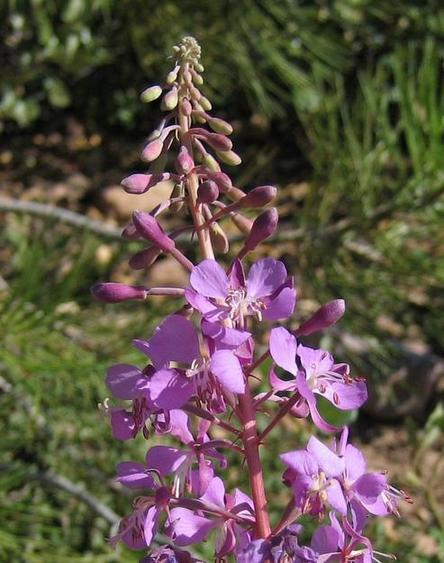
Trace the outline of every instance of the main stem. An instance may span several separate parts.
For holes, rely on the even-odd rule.
[[[266,538],[270,535],[271,531],[269,519],[261,461],[259,456],[257,427],[256,418],[251,391],[247,383],[246,391],[243,395],[239,395],[240,418],[244,428],[242,435],[242,439],[247,463],[252,494],[255,509],[256,521],[256,536],[259,538]]]

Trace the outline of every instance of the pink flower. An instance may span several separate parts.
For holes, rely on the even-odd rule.
[[[223,269],[215,260],[208,259],[203,261],[193,269],[190,278],[191,287],[186,290],[185,297],[192,306],[200,311],[205,318],[212,321],[228,318],[237,321],[247,316],[254,316],[261,320],[275,320],[288,318],[293,312],[296,298],[292,280],[288,278],[286,269],[283,263],[272,258],[264,258],[253,264],[246,279],[240,260],[235,262],[227,275]]]

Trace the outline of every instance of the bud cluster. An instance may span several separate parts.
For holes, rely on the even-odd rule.
[[[398,512],[398,501],[406,495],[390,486],[384,474],[367,472],[363,454],[348,442],[348,429],[335,427],[322,417],[317,407],[319,395],[341,410],[357,409],[368,399],[365,379],[353,376],[347,363],[337,363],[329,352],[307,346],[302,338],[336,323],[345,312],[345,301],[338,299],[324,305],[293,331],[280,325],[292,317],[296,304],[295,284],[282,261],[264,257],[245,269],[244,259],[276,231],[279,216],[275,208],[262,209],[274,201],[278,192],[274,186],[260,186],[245,192],[234,185],[222,165],[235,166],[241,162],[229,137],[233,130],[228,122],[211,114],[211,103],[199,90],[203,83],[199,44],[187,36],[174,48],[175,64],[162,85],[149,86],[142,94],[142,101],[151,102],[159,98],[165,115],[142,151],[142,159],[151,164],[146,172],[132,174],[122,181],[124,191],[138,196],[166,180],[175,183],[170,197],[148,213],[135,211],[122,236],[148,242],[147,246],[129,259],[130,266],[137,270],[149,268],[162,253],[172,256],[190,275],[186,287],[149,287],[100,282],[91,290],[96,298],[111,303],[162,295],[179,300],[176,313],[163,319],[148,339],[135,339],[134,345],[146,359],[142,367],[120,363],[109,368],[106,383],[116,402],[105,402],[114,438],[125,441],[142,435],[148,442],[153,434],[176,439],[178,445],[152,445],[143,461],[124,461],[118,465],[116,479],[125,487],[139,491],[130,514],[123,519],[112,542],[122,541],[131,548],[149,550],[142,562],[199,561],[182,548],[214,538],[214,560],[265,563],[333,561],[369,562],[380,557],[363,531],[368,517]],[[292,450],[281,455],[283,486],[289,488],[288,503],[278,522],[270,522],[260,452],[268,436],[283,417],[308,418],[323,432],[342,434],[329,448],[313,436],[304,450]],[[251,497],[239,489],[227,492],[222,478],[227,467],[226,450],[235,452],[248,471]],[[231,219],[246,238],[227,270],[215,260],[215,253],[228,253],[230,243],[220,223]],[[180,248],[178,235],[197,236],[202,260],[195,265]],[[303,515],[316,516],[319,525],[309,546],[300,544],[301,525],[296,522]],[[166,210],[184,214],[185,226],[167,233],[158,220]],[[264,393],[255,394],[253,380],[258,378],[257,368],[270,356],[272,363]],[[259,356],[253,332],[257,323],[266,323],[269,329],[267,350]],[[171,545],[152,550],[152,542],[160,530],[170,538]],[[265,410],[271,412],[268,426],[260,433],[256,422]],[[173,155],[174,170],[165,171],[167,157]],[[225,439],[213,433],[216,427],[226,433]],[[253,220],[243,214],[261,210]]]

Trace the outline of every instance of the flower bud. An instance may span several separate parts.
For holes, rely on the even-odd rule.
[[[132,269],[137,270],[148,268],[154,263],[161,253],[161,250],[157,247],[153,246],[142,250],[138,252],[129,259],[129,264]]]
[[[210,179],[214,181],[218,186],[220,191],[224,192],[232,188],[232,182],[228,175],[226,173],[222,172],[216,172],[210,174]]]
[[[231,150],[223,152],[217,151],[216,150],[216,154],[219,159],[223,162],[227,164],[232,166],[236,166],[240,164],[242,161],[239,155],[238,155],[233,151]]]
[[[227,236],[223,230],[217,223],[213,223],[210,227],[209,232],[211,241],[214,248],[217,252],[224,254],[228,253],[229,247],[229,242]]]
[[[162,100],[161,107],[162,110],[166,111],[170,111],[174,109],[177,105],[178,103],[178,91],[176,87],[174,87],[166,93]]]
[[[212,105],[209,99],[204,96],[201,96],[199,100],[198,100],[200,104],[205,111],[209,111],[212,109]]]
[[[278,213],[275,208],[271,208],[259,215],[254,221],[250,233],[247,238],[244,246],[246,250],[251,251],[255,249],[260,243],[271,236],[276,230],[278,222]]]
[[[345,301],[342,299],[336,299],[323,305],[306,321],[295,331],[295,335],[300,336],[305,336],[322,330],[336,323],[345,313]]]
[[[162,152],[163,148],[163,141],[159,139],[155,139],[147,144],[143,150],[141,155],[142,159],[148,162],[154,161],[159,157]]]
[[[211,117],[208,121],[209,126],[217,133],[220,133],[226,135],[230,135],[233,131],[233,127],[226,121],[220,118]]]
[[[192,68],[191,72],[194,84],[201,85],[204,83],[204,80],[202,76],[197,72],[193,69]]]
[[[217,200],[219,194],[219,190],[217,185],[214,181],[208,180],[200,184],[197,193],[197,204],[208,204],[212,203]]]
[[[188,99],[184,98],[183,98],[180,103],[180,109],[183,114],[188,117],[192,114],[192,106]]]
[[[219,151],[225,152],[230,151],[233,145],[230,139],[224,135],[217,133],[206,133],[205,140],[214,150]]]
[[[148,189],[149,184],[151,179],[151,175],[147,174],[142,174],[136,173],[124,178],[121,182],[121,184],[126,192],[132,194],[140,194],[145,193]]]
[[[180,69],[180,66],[178,64],[174,69],[167,74],[166,81],[167,84],[172,84],[176,81],[179,69]]]
[[[194,163],[193,159],[190,155],[187,148],[185,146],[181,146],[175,163],[176,169],[179,174],[188,174],[192,171],[194,167]]]
[[[146,103],[149,103],[159,98],[162,93],[162,89],[159,85],[155,85],[150,87],[149,87],[142,92],[140,96],[141,100]]]
[[[245,209],[246,208],[253,208],[264,207],[269,203],[276,197],[277,193],[277,189],[272,186],[260,186],[252,190],[241,199],[238,202],[239,208]]]
[[[150,241],[162,250],[166,252],[171,252],[175,247],[174,241],[167,236],[158,222],[150,213],[141,211],[135,211],[133,214],[133,221],[137,230],[142,237]]]
[[[204,156],[203,161],[204,165],[210,169],[212,171],[216,172],[220,172],[220,167],[217,161],[211,154],[207,153]]]
[[[109,303],[116,303],[131,300],[145,300],[147,293],[147,288],[140,286],[130,286],[125,284],[109,282],[110,283],[98,283],[91,288],[91,292],[96,299]]]
[[[195,67],[197,71],[197,72],[202,73],[204,72],[204,68],[202,64],[201,63],[197,63],[196,62]]]

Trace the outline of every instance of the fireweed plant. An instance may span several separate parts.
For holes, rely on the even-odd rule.
[[[377,552],[363,530],[370,515],[398,514],[398,501],[407,495],[390,486],[384,473],[368,472],[363,454],[348,442],[348,428],[336,428],[322,418],[316,403],[320,395],[341,410],[358,409],[367,399],[366,381],[351,374],[348,364],[337,363],[329,352],[304,345],[304,338],[339,321],[346,308],[341,298],[325,304],[293,332],[279,325],[269,331],[267,351],[257,355],[253,333],[256,324],[287,321],[295,311],[296,291],[283,263],[273,258],[263,258],[245,266],[245,258],[277,230],[278,215],[275,208],[263,209],[276,197],[276,187],[259,186],[246,193],[234,186],[220,164],[237,165],[242,161],[232,148],[230,123],[211,114],[211,103],[198,89],[203,81],[199,46],[193,37],[185,37],[174,50],[175,65],[162,85],[149,86],[141,95],[146,103],[160,98],[165,115],[142,151],[143,160],[152,164],[146,173],[134,173],[121,182],[129,194],[143,194],[166,179],[175,184],[170,198],[149,212],[135,211],[123,237],[146,240],[148,245],[129,260],[134,270],[149,268],[161,254],[173,256],[190,275],[187,288],[130,286],[117,283],[99,283],[91,290],[98,299],[113,303],[162,295],[178,300],[178,310],[164,319],[147,340],[137,339],[133,344],[149,361],[142,367],[124,364],[112,365],[105,381],[117,403],[105,402],[115,439],[131,440],[141,433],[148,441],[152,434],[177,438],[178,446],[155,445],[147,451],[145,461],[124,461],[117,465],[117,480],[126,487],[140,491],[133,503],[132,512],[123,518],[111,543],[123,542],[131,548],[147,552],[141,562],[177,562],[200,561],[185,550],[189,546],[213,539],[215,561],[262,562],[369,562],[394,557]],[[322,432],[338,434],[328,447],[313,435],[304,449],[282,452],[283,486],[287,487],[289,500],[278,522],[270,522],[260,452],[270,431],[286,416],[310,419]],[[233,450],[248,470],[250,491],[226,491],[223,476],[227,463],[223,450]],[[229,217],[246,237],[243,246],[227,270],[215,258],[215,252],[226,253],[230,244],[219,222]],[[166,233],[158,220],[166,210],[188,212],[193,224]],[[256,395],[251,384],[257,368],[271,356],[272,364],[267,391]],[[196,236],[202,261],[193,264],[178,247],[177,236]],[[301,545],[299,517],[310,514],[318,523],[309,545]],[[259,433],[256,417],[274,403],[269,424]],[[159,531],[169,538],[169,544],[159,548],[152,545]],[[166,157],[174,151],[174,171],[165,172]],[[243,215],[243,210],[261,210],[254,221]]]

